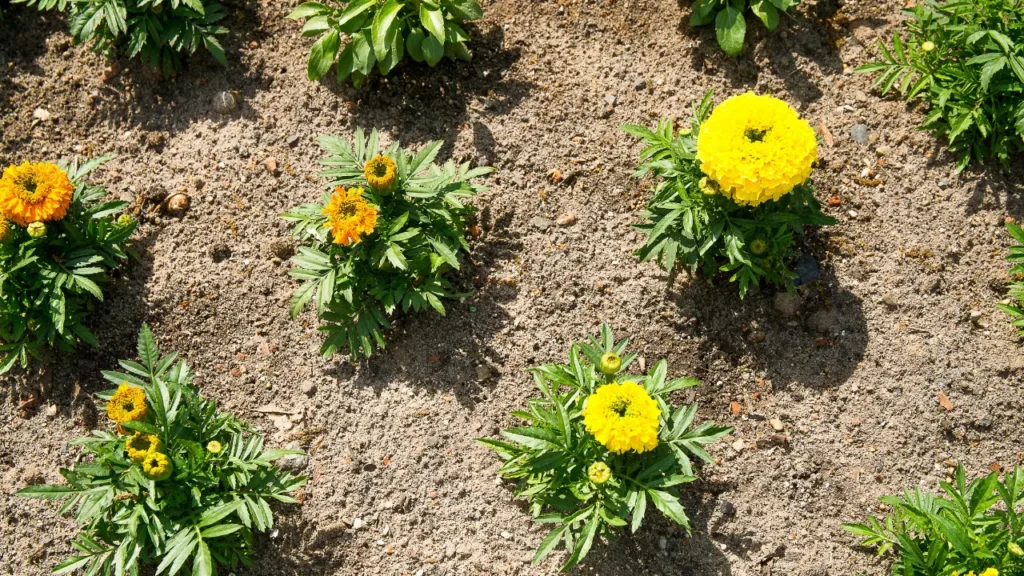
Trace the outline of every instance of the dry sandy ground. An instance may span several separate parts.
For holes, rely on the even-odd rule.
[[[899,21],[898,2],[805,3],[771,36],[752,24],[747,51],[737,60],[722,56],[710,31],[688,28],[688,3],[673,0],[491,1],[474,34],[475,62],[426,70],[411,66],[360,90],[305,80],[305,59],[310,43],[285,16],[291,3],[255,0],[230,6],[227,70],[201,56],[175,81],[162,81],[132,62],[105,82],[104,59],[70,43],[63,18],[11,7],[0,29],[0,162],[114,152],[119,157],[97,176],[118,197],[137,201],[143,221],[136,242],[143,261],[127,266],[93,321],[103,347],[56,359],[44,370],[7,378],[0,410],[0,572],[40,576],[67,554],[74,524],[49,503],[16,499],[10,494],[27,482],[60,480],[56,470],[76,457],[66,444],[97,420],[91,393],[106,388],[98,372],[131,355],[139,323],[149,322],[166,350],[177,349],[193,364],[205,393],[259,426],[281,444],[298,440],[311,451],[303,506],[279,509],[280,530],[262,539],[257,567],[238,574],[554,574],[558,557],[537,568],[527,563],[543,534],[495,475],[497,459],[471,439],[496,433],[534,392],[525,367],[563,359],[571,340],[585,338],[605,320],[631,336],[647,362],[667,357],[673,374],[698,376],[701,417],[736,426],[736,433],[712,450],[718,461],[685,495],[695,530],[690,538],[662,519],[594,550],[582,574],[703,576],[883,574],[885,567],[838,526],[877,510],[876,497],[918,485],[932,487],[958,462],[974,473],[1022,462],[1021,357],[1014,332],[992,304],[1004,297],[1005,217],[1021,218],[1021,170],[986,166],[956,176],[952,160],[930,135],[913,130],[922,110],[872,93],[868,78],[849,73]],[[475,199],[483,232],[458,283],[475,295],[451,306],[447,319],[429,314],[397,322],[388,351],[361,365],[319,358],[314,316],[288,320],[287,228],[277,215],[295,204],[319,198],[317,134],[350,135],[356,126],[380,128],[387,138],[414,144],[445,138],[444,154],[497,166],[489,191]],[[820,262],[820,278],[797,301],[778,301],[769,289],[740,301],[733,286],[668,276],[629,254],[642,242],[630,227],[650,185],[630,178],[639,147],[618,125],[689,115],[689,102],[711,87],[722,97],[750,89],[784,98],[833,135],[814,178],[822,199],[837,196],[839,225],[812,235],[801,248]],[[150,212],[155,200],[179,189],[193,195],[193,206],[182,219]],[[270,402],[299,411],[293,430],[281,431],[255,409]],[[757,444],[781,417],[789,445]],[[214,103],[223,91],[236,91],[241,107],[222,114]],[[46,401],[23,416],[17,407],[29,392],[41,389]],[[854,123],[866,123],[874,141],[864,146],[849,137]],[[545,176],[556,168],[573,179],[555,186]],[[534,220],[574,214],[569,227]],[[275,177],[263,165],[272,156],[283,170]],[[49,111],[50,121],[33,120],[37,107]],[[951,399],[952,411],[939,406],[940,391]],[[875,175],[858,181],[868,164]]]

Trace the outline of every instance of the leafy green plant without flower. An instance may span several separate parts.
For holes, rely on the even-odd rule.
[[[217,37],[227,33],[227,29],[217,24],[225,15],[222,5],[212,0],[13,0],[44,10],[57,10],[62,12],[70,6],[69,25],[75,43],[92,43],[94,51],[110,55],[122,51],[130,58],[139,57],[149,67],[161,70],[166,77],[180,71],[182,65],[182,56],[193,54],[202,46],[222,65],[227,65],[225,53]]]
[[[1010,253],[1007,259],[1013,265],[1009,271],[1009,275],[1017,279],[1009,284],[1009,296],[1017,303],[1007,304],[996,304],[1000,309],[1010,315],[1012,319],[1012,325],[1020,329],[1020,335],[1024,336],[1024,281],[1020,280],[1024,277],[1024,230],[1019,225],[1012,223],[1006,223],[1007,228],[1012,238],[1016,241],[1016,245],[1010,246]]]
[[[692,5],[691,26],[700,26],[714,24],[717,41],[728,56],[738,56],[743,50],[747,28],[744,13],[748,7],[763,23],[768,30],[773,31],[777,28],[781,15],[800,2],[797,0],[717,0],[698,0]]]
[[[142,567],[156,564],[156,574],[210,576],[218,573],[216,564],[228,568],[253,565],[253,531],[268,531],[275,525],[270,502],[296,503],[291,494],[305,484],[305,478],[281,471],[273,462],[298,450],[265,450],[261,436],[234,416],[217,411],[216,403],[203,398],[192,384],[190,369],[173,354],[161,356],[149,328],[144,326],[138,341],[139,362],[121,361],[124,372],[103,372],[107,380],[144,395],[145,406],[131,406],[145,416],[117,424],[135,435],[123,436],[101,429],[72,443],[92,458],[60,471],[68,484],[26,486],[17,495],[31,498],[65,501],[60,510],[61,514],[76,510],[76,520],[84,529],[72,542],[75,554],[54,568],[57,575],[85,569],[87,574],[138,575]],[[156,479],[145,462],[159,447],[166,471]],[[151,450],[135,457],[130,443],[140,436],[146,436]],[[97,395],[109,403],[118,395],[113,390]]]
[[[320,36],[310,51],[307,70],[309,79],[318,81],[336,63],[337,80],[342,82],[350,78],[355,86],[361,86],[375,68],[385,76],[399,64],[406,55],[418,62],[424,62],[433,67],[445,57],[469,61],[471,56],[466,44],[471,38],[461,24],[482,18],[483,10],[476,0],[336,0],[329,5],[317,2],[305,2],[286,17],[306,20],[302,30],[303,36]],[[348,40],[342,48],[343,37]]]
[[[568,364],[544,364],[530,370],[542,397],[531,400],[526,411],[513,412],[525,425],[501,431],[504,440],[478,439],[480,443],[493,449],[503,461],[498,474],[516,482],[515,496],[526,499],[535,521],[554,526],[542,541],[532,563],[538,564],[562,543],[569,555],[562,569],[567,570],[583,560],[599,536],[613,537],[615,530],[629,525],[634,533],[640,528],[650,504],[689,532],[690,524],[678,494],[679,486],[693,481],[702,463],[714,463],[706,448],[733,430],[707,422],[693,428],[697,405],[672,407],[671,393],[700,385],[692,378],[667,379],[667,362],[659,360],[646,375],[627,372],[637,355],[625,352],[629,340],[615,341],[611,328],[603,324],[600,336],[570,347]]]
[[[863,546],[877,546],[879,555],[893,551],[897,557],[891,568],[892,576],[950,576],[954,574],[985,576],[1024,576],[1024,469],[1017,467],[1005,472],[1001,482],[996,471],[967,483],[964,469],[958,466],[953,483],[943,482],[941,488],[945,495],[938,496],[916,489],[903,495],[882,497],[879,501],[892,507],[894,511],[883,520],[871,516],[866,524],[843,524],[844,529],[863,538]]]
[[[126,244],[138,224],[133,219],[121,213],[128,202],[103,200],[107,190],[85,183],[86,176],[112,157],[106,156],[80,164],[60,165],[73,186],[71,201],[63,218],[42,225],[43,235],[33,238],[33,228],[6,223],[0,218],[0,239],[0,375],[17,365],[27,368],[30,356],[39,360],[48,347],[70,352],[81,342],[97,346],[97,340],[84,323],[97,302],[103,301],[103,286],[109,281],[108,277],[130,254]]]
[[[896,88],[909,100],[922,99],[931,109],[922,126],[948,140],[950,150],[957,155],[957,170],[963,170],[972,159],[980,160],[997,159],[1005,164],[1012,154],[1024,151],[1024,3],[1020,0],[954,0],[946,3],[923,2],[905,11],[912,19],[907,21],[908,38],[904,40],[898,32],[894,34],[891,50],[880,42],[881,61],[866,64],[858,68],[857,72],[878,74],[874,84],[885,94]]]
[[[453,297],[446,275],[461,266],[461,254],[469,251],[465,219],[474,209],[463,202],[486,188],[471,181],[494,170],[449,162],[442,166],[433,163],[443,143],[437,140],[416,151],[402,149],[397,142],[381,151],[376,129],[367,138],[361,130],[355,131],[354,146],[341,137],[321,136],[320,145],[331,154],[320,162],[330,168],[320,174],[331,181],[321,203],[302,204],[282,216],[294,224],[293,235],[301,244],[290,276],[304,282],[290,302],[293,319],[310,303],[314,303],[327,337],[320,352],[328,357],[345,347],[353,357],[361,353],[369,358],[374,347],[384,348],[389,318],[397,312],[419,312],[431,308],[445,315],[442,299]]]

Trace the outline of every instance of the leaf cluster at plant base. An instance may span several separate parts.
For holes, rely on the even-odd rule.
[[[229,568],[253,565],[253,531],[267,531],[275,524],[270,502],[296,503],[291,494],[305,484],[306,478],[285,473],[271,463],[298,450],[265,450],[261,436],[243,422],[217,410],[215,402],[202,398],[191,382],[190,368],[173,353],[162,357],[148,327],[143,327],[138,343],[139,362],[121,361],[124,372],[103,372],[106,379],[116,384],[126,383],[143,388],[150,416],[147,420],[121,423],[130,431],[157,435],[173,465],[173,474],[166,480],[153,480],[144,475],[139,464],[126,457],[125,437],[101,429],[71,443],[93,458],[60,472],[68,484],[28,486],[17,493],[24,497],[65,501],[59,512],[75,512],[76,521],[84,527],[72,543],[75,553],[55,568],[56,575],[86,569],[86,574],[139,575],[141,567],[156,564],[156,574],[214,576],[217,564]],[[222,447],[216,454],[206,449],[210,441],[218,441]],[[109,401],[113,390],[98,395]]]
[[[947,576],[971,572],[981,576],[986,570],[995,569],[1000,576],[1021,576],[1024,571],[1024,469],[1018,467],[1006,471],[1001,482],[996,471],[967,484],[963,467],[958,467],[953,482],[940,483],[944,496],[937,496],[917,489],[905,492],[903,496],[884,496],[879,501],[892,507],[894,512],[882,520],[871,516],[866,524],[843,524],[845,530],[862,537],[864,546],[878,546],[879,556],[892,551],[898,556],[891,569],[892,576]]]
[[[553,525],[534,556],[535,565],[562,543],[570,554],[562,569],[569,569],[584,559],[599,536],[613,537],[615,530],[628,525],[633,532],[639,529],[650,504],[689,532],[689,521],[678,496],[678,486],[693,481],[701,463],[714,463],[705,448],[733,430],[707,423],[694,427],[697,405],[672,407],[670,393],[699,385],[694,378],[667,379],[668,366],[664,359],[654,364],[646,376],[627,372],[637,355],[624,353],[629,340],[616,341],[609,326],[603,325],[600,337],[570,347],[568,364],[545,364],[529,370],[542,396],[529,402],[528,410],[513,412],[525,425],[501,431],[505,440],[481,439],[477,441],[493,449],[504,460],[498,474],[516,482],[516,496],[527,499],[534,521]],[[582,413],[586,399],[601,386],[616,381],[638,382],[657,403],[661,413],[657,448],[646,453],[609,453],[585,428]],[[604,462],[611,470],[610,480],[597,486],[588,476],[588,469],[594,462]],[[602,355],[610,351],[622,357],[617,372],[608,375],[599,370]]]
[[[48,223],[48,233],[40,238],[32,238],[24,228],[13,227],[7,238],[0,242],[0,375],[18,364],[27,368],[30,356],[39,359],[45,349],[53,347],[66,351],[76,348],[79,341],[94,345],[99,344],[84,322],[97,301],[103,301],[102,287],[108,282],[108,274],[130,255],[125,245],[138,224],[129,217],[117,218],[128,202],[101,200],[107,194],[103,188],[86,184],[84,178],[111,157],[106,156],[80,164],[76,162],[63,167],[74,186],[71,204],[61,221]]]
[[[301,244],[291,276],[304,282],[292,298],[291,311],[293,318],[312,301],[322,321],[321,330],[328,334],[321,351],[327,357],[346,347],[353,357],[361,353],[369,358],[375,347],[383,348],[390,316],[397,312],[418,312],[431,308],[443,315],[446,311],[441,300],[452,296],[446,274],[461,267],[461,254],[468,251],[465,219],[474,209],[463,202],[486,188],[471,181],[494,170],[449,162],[441,166],[433,163],[443,143],[436,140],[414,153],[395,143],[381,152],[376,130],[367,137],[357,129],[353,145],[343,138],[321,136],[320,145],[332,155],[321,161],[330,168],[320,174],[334,187],[360,186],[379,210],[374,231],[357,243],[347,246],[332,243],[323,210],[332,192],[325,193],[322,203],[302,204],[282,216],[294,224],[293,235]],[[392,159],[397,167],[395,189],[383,193],[371,189],[364,174],[365,164],[379,153]]]
[[[182,55],[192,55],[202,46],[222,65],[227,65],[225,53],[217,37],[227,33],[227,29],[215,23],[226,17],[222,5],[212,0],[14,0],[44,10],[55,9],[62,12],[69,7],[69,26],[75,43],[92,43],[95,51],[110,54],[123,50],[129,58],[138,57],[151,68],[161,70],[166,77],[182,69]]]
[[[361,86],[375,69],[385,76],[407,56],[418,62],[426,62],[431,68],[444,58],[470,60],[470,53],[466,44],[471,38],[461,24],[481,18],[484,12],[476,0],[339,0],[329,5],[318,2],[305,2],[287,16],[291,19],[305,19],[302,36],[320,36],[310,51],[307,70],[309,79],[316,80],[324,76],[335,63],[338,82],[350,79],[356,87]],[[343,37],[348,40],[342,48]]]
[[[669,273],[680,263],[694,273],[701,270],[708,278],[721,271],[730,274],[730,280],[738,283],[741,296],[763,279],[792,291],[796,274],[788,267],[795,234],[802,234],[805,226],[835,224],[834,219],[822,213],[809,182],[796,188],[777,201],[768,201],[756,206],[741,206],[722,194],[711,193],[700,183],[704,177],[696,157],[697,139],[701,125],[711,112],[711,92],[695,108],[691,128],[677,131],[671,121],[662,119],[654,131],[639,125],[623,125],[624,131],[643,140],[646,145],[636,175],[642,177],[650,174],[659,178],[654,194],[641,214],[644,222],[636,227],[647,235],[645,246],[636,252],[642,261],[655,260]]]
[[[919,98],[929,104],[929,113],[922,126],[948,140],[950,150],[957,155],[957,170],[963,170],[972,159],[980,160],[997,159],[1005,164],[1012,154],[1024,151],[1024,4],[1018,0],[953,0],[945,3],[923,2],[905,12],[912,18],[907,21],[908,39],[904,40],[899,33],[894,34],[891,50],[880,41],[881,60],[858,67],[857,72],[878,74],[875,83],[884,94],[896,88],[908,99]]]
[[[748,7],[763,23],[768,30],[773,31],[777,28],[781,15],[798,3],[800,0],[752,0],[748,5],[748,0],[698,0],[693,4],[690,22],[692,26],[701,26],[714,23],[716,38],[721,48],[730,56],[737,56],[743,51],[747,27],[744,12]]]

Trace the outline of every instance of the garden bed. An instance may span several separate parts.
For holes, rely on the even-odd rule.
[[[544,533],[495,474],[499,460],[472,438],[495,435],[536,391],[525,367],[563,360],[570,341],[584,339],[608,321],[648,363],[666,357],[672,376],[695,375],[704,385],[686,393],[702,406],[699,416],[736,429],[710,451],[718,461],[682,493],[695,530],[690,537],[662,518],[591,553],[580,573],[709,575],[882,573],[885,567],[839,526],[879,511],[876,498],[918,485],[932,489],[959,462],[973,475],[1022,463],[1023,365],[1015,331],[994,304],[1005,297],[1006,218],[1024,218],[1020,195],[1024,169],[975,164],[960,175],[942,144],[916,128],[924,113],[896,99],[882,99],[852,69],[875,56],[874,42],[893,35],[902,2],[804,3],[771,34],[751,24],[745,54],[731,60],[716,46],[713,30],[688,27],[689,3],[670,0],[537,1],[492,0],[473,32],[474,61],[429,69],[408,65],[359,89],[305,79],[309,41],[301,38],[287,3],[262,1],[228,5],[227,70],[201,54],[174,80],[163,80],[131,60],[113,64],[70,42],[63,17],[13,6],[0,24],[0,164],[73,155],[118,154],[92,177],[131,206],[140,223],[134,244],[142,257],[106,288],[107,300],[93,315],[92,326],[103,344],[5,378],[0,414],[0,551],[12,574],[42,575],[67,554],[73,519],[55,520],[56,507],[12,496],[25,484],[60,481],[57,467],[71,465],[76,451],[66,443],[94,426],[101,415],[91,394],[106,388],[100,372],[133,355],[138,326],[147,321],[165,349],[181,351],[205,396],[263,429],[273,443],[308,449],[301,507],[279,513],[279,529],[261,537],[255,574],[547,574],[557,572],[560,552],[536,568],[529,563]],[[320,200],[317,135],[351,136],[357,127],[374,128],[408,146],[445,138],[441,156],[498,168],[474,201],[480,233],[456,283],[472,296],[449,304],[447,317],[428,314],[398,320],[385,350],[364,362],[319,358],[320,338],[312,312],[290,321],[289,225],[278,216],[296,204]],[[825,135],[813,180],[827,213],[840,221],[800,244],[819,275],[793,298],[763,288],[740,300],[733,285],[665,273],[631,255],[644,241],[632,227],[652,184],[630,178],[640,146],[618,126],[690,115],[691,102],[713,87],[718,99],[750,89],[784,98]],[[158,209],[175,192],[191,195],[191,206],[179,217]]]

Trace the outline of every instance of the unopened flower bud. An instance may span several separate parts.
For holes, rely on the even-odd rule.
[[[220,442],[214,440],[207,443],[206,447],[209,452],[213,454],[219,454],[222,450],[222,446]]]
[[[1024,550],[1021,546],[1014,542],[1008,543],[1008,549],[1011,554],[1018,557],[1024,557]]]
[[[603,462],[596,462],[591,464],[588,470],[588,476],[593,483],[597,485],[601,485],[607,482],[611,476],[611,469]]]
[[[27,231],[30,237],[35,238],[40,238],[44,237],[47,233],[46,225],[42,222],[33,222],[28,225]]]
[[[620,370],[622,362],[620,356],[613,352],[607,352],[601,356],[600,365],[599,367],[601,372],[607,375],[614,375]]]
[[[926,51],[924,52],[929,52],[935,49],[935,47],[936,47],[934,43],[930,41],[925,41],[921,46],[922,50]]]
[[[120,226],[126,227],[132,224],[133,220],[128,214],[123,214],[118,217],[117,222]]]

